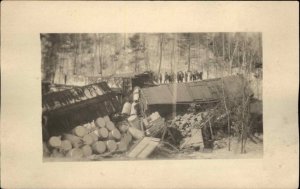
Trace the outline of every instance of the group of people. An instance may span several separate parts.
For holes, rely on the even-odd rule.
[[[160,73],[156,80],[159,83],[170,83],[177,82],[175,83],[186,82],[190,82],[200,80],[204,79],[203,78],[203,72],[193,71],[194,72],[188,71],[184,71],[186,72],[180,71],[176,73],[172,72],[172,73],[165,72],[164,74]]]

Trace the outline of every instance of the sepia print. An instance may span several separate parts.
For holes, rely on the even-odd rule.
[[[42,88],[42,123],[43,155],[44,161],[92,161],[115,160],[167,159],[208,159],[263,158],[263,136],[262,89],[263,69],[262,34],[257,32],[205,33],[197,33],[40,33],[41,48]]]

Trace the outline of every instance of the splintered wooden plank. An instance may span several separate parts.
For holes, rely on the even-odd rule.
[[[146,145],[147,145],[148,141],[147,137],[146,137],[142,139],[131,151],[128,155],[128,157],[135,158],[133,157],[137,157],[138,154],[143,150]]]
[[[159,141],[155,141],[149,140],[147,145],[143,150],[137,157],[140,158],[145,158],[149,156],[155,149],[157,147],[159,143]]]
[[[145,137],[134,147],[128,155],[128,157],[137,158],[145,158],[149,156],[152,153],[159,143],[160,139],[149,137]]]

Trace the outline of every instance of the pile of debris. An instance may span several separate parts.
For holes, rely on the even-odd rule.
[[[183,136],[184,137],[191,137],[193,128],[200,128],[200,125],[204,119],[206,119],[208,113],[206,112],[202,112],[195,114],[191,113],[187,113],[182,116],[181,115],[177,115],[171,122],[171,125],[179,130]]]

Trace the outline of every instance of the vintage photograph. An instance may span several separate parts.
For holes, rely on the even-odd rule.
[[[228,33],[214,32],[191,32],[189,33],[40,33],[41,50],[42,94],[42,130],[43,158],[44,162],[61,161],[87,161],[181,159],[222,159],[263,158],[263,115],[262,108],[263,100],[262,93],[263,69],[262,32],[232,32]]]

